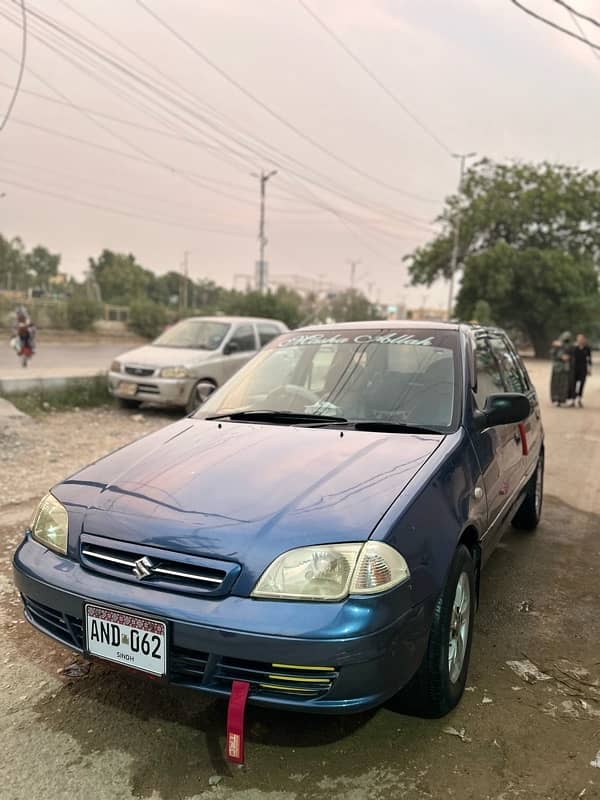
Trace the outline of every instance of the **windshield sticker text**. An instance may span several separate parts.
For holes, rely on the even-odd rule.
[[[300,334],[286,339],[278,344],[278,347],[287,347],[301,345],[333,345],[350,343],[361,344],[368,344],[372,343],[401,345],[422,346],[432,346],[434,343],[434,337],[418,338],[410,334],[399,334],[395,332],[391,332],[386,334],[362,334],[351,337],[346,337],[339,334],[331,336],[326,336],[322,334]]]

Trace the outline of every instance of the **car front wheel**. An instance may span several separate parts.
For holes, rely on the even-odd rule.
[[[394,703],[399,710],[430,718],[443,716],[458,704],[464,691],[467,675],[473,632],[476,599],[474,562],[469,550],[461,544],[456,551],[450,568],[446,584],[435,605],[427,650],[418,671],[411,681],[399,694]]]
[[[217,388],[214,382],[207,380],[200,380],[195,386],[192,391],[188,402],[186,408],[187,413],[192,413],[200,407]]]
[[[535,471],[529,482],[526,495],[522,503],[512,521],[513,526],[518,529],[528,531],[536,530],[541,518],[543,499],[544,467],[544,454],[542,450]]]

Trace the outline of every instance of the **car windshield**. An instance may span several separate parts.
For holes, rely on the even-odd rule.
[[[180,322],[167,329],[152,343],[156,346],[210,350],[216,350],[220,346],[230,327],[229,323],[198,319],[188,319]]]
[[[265,349],[210,398],[201,408],[199,416],[205,417],[255,411],[340,417],[351,422],[375,422],[447,430],[453,425],[457,404],[457,332],[449,329],[343,330],[338,331],[290,333],[279,338]]]

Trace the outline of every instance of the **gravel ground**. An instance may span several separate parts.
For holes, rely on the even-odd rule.
[[[385,708],[355,717],[319,718],[249,708],[247,716],[247,767],[239,770],[223,763],[225,704],[186,691],[170,689],[98,663],[83,677],[66,676],[61,670],[74,662],[73,656],[26,625],[11,582],[10,557],[38,499],[53,483],[107,451],[177,419],[176,415],[147,411],[137,415],[107,410],[47,414],[34,420],[12,421],[0,430],[0,734],[1,798],[8,800],[89,799],[214,800],[349,800],[410,798],[460,798],[466,800],[560,800],[600,798],[600,618],[598,607],[599,520],[595,514],[600,498],[600,381],[589,382],[586,408],[579,410],[544,408],[548,458],[544,521],[534,536],[509,531],[485,570],[467,692],[460,706],[444,720],[427,721],[398,715]],[[528,659],[544,673],[543,679],[523,679],[506,662]],[[548,365],[534,364],[531,370],[544,399],[547,392]]]

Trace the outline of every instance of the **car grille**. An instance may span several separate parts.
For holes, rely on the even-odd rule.
[[[288,694],[310,697],[318,697],[329,691],[338,675],[337,670],[333,667],[309,666],[300,666],[272,663],[256,662],[225,657],[219,662],[215,674],[215,679],[230,688],[233,680],[249,681],[254,692],[273,694]]]
[[[30,598],[22,596],[26,618],[35,626],[41,629],[46,633],[65,644],[80,650],[83,649],[83,629],[81,620],[59,612]]]
[[[155,371],[155,367],[147,367],[127,366],[127,364],[124,368],[124,372],[127,374],[140,377],[147,377],[153,375]]]
[[[86,534],[82,534],[80,544],[80,559],[82,566],[88,570],[151,587],[190,594],[221,596],[227,594],[241,570],[239,564],[181,554],[155,548],[143,547],[137,548],[133,545]]]
[[[250,685],[250,695],[255,698],[292,696],[301,699],[316,699],[325,695],[333,686],[340,673],[335,667],[290,665],[277,663],[260,662],[221,656],[205,652],[182,648],[171,645],[168,658],[170,683],[189,688],[213,690],[222,693],[230,693],[233,680],[247,681]],[[22,596],[27,619],[44,632],[63,643],[78,650],[83,651],[83,635],[82,620],[56,611],[28,597]]]
[[[158,385],[153,384],[139,383],[137,391],[142,392],[148,394],[156,394],[156,395],[160,394],[160,389]]]

